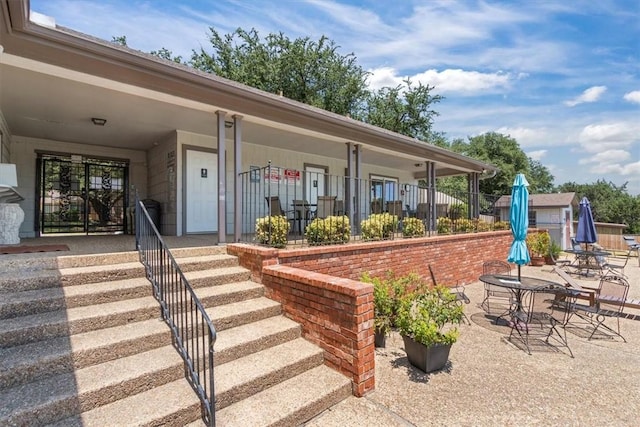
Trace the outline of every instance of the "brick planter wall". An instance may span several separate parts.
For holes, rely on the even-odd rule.
[[[282,303],[284,312],[288,317],[302,325],[303,337],[325,349],[325,364],[341,372],[352,379],[353,393],[359,397],[374,389],[375,359],[373,324],[374,313],[373,302],[373,285],[365,283],[306,271],[296,268],[280,265],[274,265],[263,268],[262,280],[267,289],[267,297]]]
[[[374,389],[375,357],[373,330],[373,285],[358,282],[363,272],[367,272],[373,276],[380,276],[391,270],[398,275],[416,273],[425,278],[429,277],[428,264],[432,265],[440,284],[451,285],[475,282],[481,274],[483,261],[494,259],[505,260],[513,238],[510,231],[489,232],[372,242],[364,242],[308,248],[281,250],[244,244],[231,244],[227,246],[228,253],[237,256],[241,265],[250,269],[255,280],[264,284],[267,289],[267,296],[282,303],[285,314],[302,325],[304,337],[325,349],[325,363],[352,378],[354,395],[361,396]]]

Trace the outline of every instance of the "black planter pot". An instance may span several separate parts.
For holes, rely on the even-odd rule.
[[[409,362],[414,366],[427,373],[442,369],[447,363],[451,346],[450,344],[437,344],[429,347],[415,341],[410,337],[403,335],[404,346]]]
[[[376,329],[374,337],[375,343],[375,347],[379,347],[382,348],[386,347],[386,334],[379,332]]]

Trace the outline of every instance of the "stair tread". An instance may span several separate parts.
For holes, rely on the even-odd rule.
[[[309,342],[302,338],[296,339],[240,358],[235,360],[215,367],[216,391],[216,395],[221,394],[272,371],[283,369],[297,361],[303,360],[307,358],[323,354],[323,350],[319,347]]]
[[[265,297],[258,297],[260,298],[255,298],[206,309],[206,310],[212,321],[215,324],[217,320],[223,319],[228,317],[241,315],[245,313],[269,308],[280,307],[279,303]]]
[[[51,427],[61,427],[80,426],[85,427],[114,425],[155,425],[152,421],[171,416],[182,409],[191,407],[194,418],[200,416],[200,401],[190,386],[186,379],[180,379],[99,407],[83,413],[76,417],[69,418],[52,425]]]
[[[232,282],[227,284],[214,286],[202,287],[198,287],[196,293],[199,299],[203,299],[207,297],[248,290],[257,289],[263,289],[263,285],[255,282],[249,281],[243,281],[239,282]]]
[[[76,370],[72,373],[61,374],[0,391],[0,401],[5,402],[0,408],[0,421],[11,414],[34,408],[64,399],[74,398],[85,393],[97,392],[108,386],[120,384],[128,380],[142,377],[146,374],[151,373],[177,365],[181,370],[183,362],[173,346],[166,346],[160,348]]]
[[[296,412],[303,411],[305,407],[320,403],[323,397],[334,394],[333,398],[322,407],[323,409],[351,395],[351,384],[349,379],[343,375],[325,366],[321,365],[296,376],[236,403],[217,411],[216,418],[217,425],[226,427],[233,426],[269,426],[286,417],[293,417]],[[317,409],[296,422],[298,423],[306,421],[311,417],[317,415]]]
[[[35,342],[7,348],[0,348],[0,373],[22,366],[43,363],[48,360],[63,357],[74,352],[85,352],[94,351],[98,348],[105,347],[127,340],[143,339],[153,334],[169,332],[168,328],[164,322],[159,319],[152,319],[146,321],[136,322],[114,327]]]
[[[229,266],[227,267],[222,267],[210,269],[198,270],[194,271],[184,272],[185,277],[190,280],[209,277],[214,276],[221,276],[230,274],[243,273],[247,273],[250,271],[245,268],[240,266]]]
[[[140,271],[144,271],[144,266],[138,261],[134,262],[130,262],[111,264],[97,265],[83,266],[62,268],[58,270],[61,276],[65,276],[74,274],[99,273],[129,269],[140,269]]]
[[[112,316],[142,308],[157,307],[157,302],[152,296],[146,297],[136,298],[113,302],[81,307],[68,308],[61,310],[30,315],[15,318],[5,319],[0,323],[0,333],[4,333],[37,326],[57,324],[64,324],[79,320],[95,318],[103,316]]]
[[[3,296],[4,302],[10,302],[14,303],[40,300],[64,298],[70,298],[104,292],[131,289],[145,286],[151,288],[150,282],[143,276],[138,278],[134,278],[112,281],[100,282],[81,285],[30,290],[21,291],[8,293]]]
[[[200,255],[190,256],[186,256],[175,258],[178,264],[196,263],[209,261],[228,260],[235,260],[238,258],[229,254],[219,254]]]
[[[221,331],[217,335],[216,342],[214,348],[216,353],[220,353],[230,348],[253,340],[257,337],[271,335],[290,329],[300,328],[299,324],[283,316],[275,316],[261,320]]]

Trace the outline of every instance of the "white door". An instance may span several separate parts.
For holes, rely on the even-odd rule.
[[[311,204],[317,204],[317,197],[326,195],[325,192],[325,178],[326,170],[323,168],[309,166],[305,166],[305,193],[304,198]]]
[[[217,189],[218,185],[217,176],[217,154],[213,153],[191,150],[186,150],[186,233],[193,233],[216,232],[218,227],[218,206]]]

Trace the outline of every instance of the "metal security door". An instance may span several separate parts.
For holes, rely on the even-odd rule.
[[[42,156],[41,161],[40,223],[41,234],[66,233],[111,233],[124,232],[126,227],[125,207],[127,206],[126,194],[128,171],[126,163],[114,161],[91,159],[69,159],[56,156]]]

